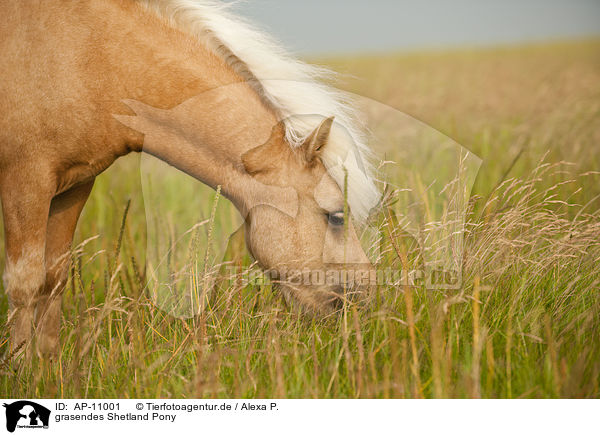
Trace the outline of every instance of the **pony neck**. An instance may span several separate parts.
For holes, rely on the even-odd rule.
[[[276,206],[291,215],[295,214],[296,194],[294,190],[264,184],[258,181],[245,170],[241,157],[245,152],[266,142],[273,133],[274,116],[264,112],[247,94],[248,90],[245,82],[221,87],[194,97],[171,109],[158,109],[133,100],[123,101],[134,111],[136,116],[114,115],[120,122],[144,134],[143,143],[140,150],[160,159],[214,188],[220,185],[223,195],[232,201],[245,217],[253,206],[261,204]],[[276,131],[279,140],[284,141],[283,131]]]

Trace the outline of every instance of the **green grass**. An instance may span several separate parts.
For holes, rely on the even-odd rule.
[[[291,313],[278,293],[267,284],[244,283],[236,274],[222,273],[202,315],[189,319],[175,318],[155,306],[144,284],[148,278],[143,264],[153,264],[159,255],[147,249],[146,223],[161,226],[147,245],[170,246],[175,236],[199,221],[209,221],[181,240],[180,258],[169,259],[174,263],[184,261],[191,244],[202,261],[208,240],[216,253],[237,223],[229,205],[220,199],[212,236],[208,236],[214,193],[169,172],[162,196],[142,195],[138,155],[122,159],[98,179],[78,227],[70,277],[65,291],[61,357],[54,364],[34,359],[32,367],[20,367],[10,360],[0,364],[0,397],[177,397],[286,397],[290,398],[423,397],[546,398],[550,397],[600,397],[600,218],[599,213],[600,175],[591,171],[599,167],[600,43],[594,41],[546,46],[328,60],[334,68],[362,78],[345,84],[346,89],[380,101],[420,119],[479,155],[484,161],[475,181],[466,226],[462,289],[434,290],[396,285],[381,286],[371,310],[348,304],[342,315],[320,321]],[[378,218],[384,232],[383,266],[395,268],[415,267],[420,260],[413,240],[395,227],[393,216],[403,212],[398,202]],[[253,266],[235,242],[228,252],[241,272]],[[383,148],[387,159],[405,161],[402,148]],[[0,324],[6,323],[7,301],[3,291],[0,297]],[[0,352],[7,348],[8,329],[1,328]],[[144,206],[159,213],[146,218]],[[122,223],[127,203],[131,201],[124,227]],[[446,168],[427,168],[437,174]],[[200,280],[205,266],[200,260]]]

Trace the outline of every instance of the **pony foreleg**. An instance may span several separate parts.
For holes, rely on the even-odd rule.
[[[46,244],[45,255],[46,273],[45,284],[37,301],[35,311],[36,337],[36,346],[39,356],[52,356],[57,354],[59,345],[59,337],[61,318],[62,292],[66,283],[68,267],[70,262],[70,252],[73,236],[79,217],[93,186],[93,181],[76,187],[55,197],[51,203],[46,235]]]
[[[18,173],[4,174],[0,183],[5,231],[6,263],[3,277],[4,287],[9,299],[9,318],[8,322],[11,326],[11,336],[9,353],[19,349],[19,355],[25,350],[29,353],[29,345],[32,333],[33,318],[36,299],[45,282],[45,263],[44,256],[47,221],[52,194],[48,187],[40,185],[40,179],[23,176],[24,170]]]

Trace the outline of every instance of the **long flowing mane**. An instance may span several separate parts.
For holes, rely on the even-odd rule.
[[[308,64],[294,58],[267,34],[258,30],[231,11],[231,5],[209,0],[136,0],[140,5],[162,17],[172,26],[192,35],[218,55],[251,85],[284,122],[286,129],[286,138],[291,147],[296,147],[316,126],[319,121],[309,115],[335,116],[337,127],[332,130],[329,143],[322,156],[323,162],[331,175],[342,189],[344,185],[345,168],[348,174],[348,201],[353,214],[361,222],[379,201],[379,194],[374,182],[369,150],[358,116],[348,95],[326,84],[334,74],[328,69]]]

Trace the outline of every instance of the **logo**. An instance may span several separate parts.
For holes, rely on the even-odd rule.
[[[6,409],[6,427],[9,432],[14,432],[16,428],[23,428],[32,429],[41,428],[48,429],[49,421],[51,411],[43,406],[31,401],[18,401],[11,404],[2,404]]]
[[[269,260],[276,270],[266,271],[271,282],[286,284],[297,295],[304,292],[310,300],[317,300],[307,288],[320,288],[331,294],[344,288],[369,289],[375,285],[398,289],[404,284],[434,290],[462,288],[463,255],[471,191],[482,162],[480,158],[450,138],[416,119],[375,101],[355,95],[347,95],[360,109],[369,131],[364,138],[351,130],[347,120],[339,124],[326,114],[286,114],[280,125],[296,142],[311,145],[303,148],[315,157],[311,143],[303,141],[324,135],[335,141],[322,156],[327,176],[304,185],[262,183],[255,173],[278,165],[277,148],[271,145],[280,141],[278,128],[246,151],[236,174],[222,178],[219,174],[194,172],[197,179],[211,179],[214,189],[221,179],[225,191],[239,190],[238,213],[206,187],[199,187],[192,177],[180,177],[168,164],[156,162],[152,151],[142,158],[140,167],[147,229],[145,258],[152,266],[147,287],[155,304],[174,317],[194,318],[207,306],[209,295],[224,267],[237,280],[245,271],[226,251],[244,257],[245,249],[238,241],[248,227],[248,214],[254,209],[276,209],[300,231],[311,233],[301,251],[306,254],[297,259],[291,246],[280,246],[293,240],[285,227],[269,227],[278,246]],[[235,83],[197,95],[168,110],[153,107],[136,100],[122,100],[136,115],[112,115],[122,124],[144,134],[144,149],[158,150],[166,140],[176,149],[211,149],[206,131],[199,128],[193,113],[212,104],[215,98],[228,98]],[[301,195],[312,196],[317,210],[329,210],[325,228],[321,226],[318,233],[313,232],[313,222],[299,215]],[[367,148],[367,143],[374,149],[390,151],[393,159],[383,158],[377,168],[370,171],[362,148]],[[342,202],[359,224],[349,231],[339,232],[345,218]],[[188,210],[204,210],[200,215]],[[303,266],[313,264],[313,271]],[[201,215],[211,218],[198,221]],[[294,81],[291,88],[299,89]]]

